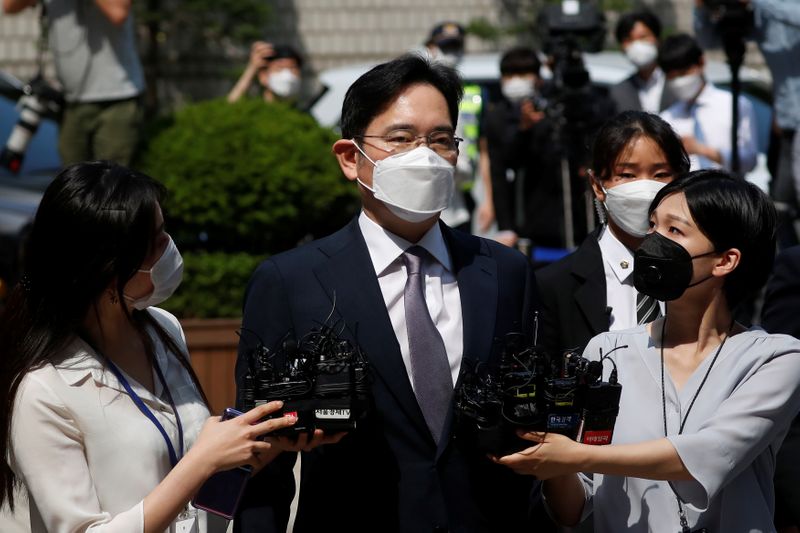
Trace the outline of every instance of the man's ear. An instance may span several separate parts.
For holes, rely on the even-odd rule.
[[[731,248],[722,253],[721,257],[715,264],[712,274],[720,276],[724,275],[728,275],[736,269],[741,259],[741,252],[736,248]]]
[[[342,171],[346,178],[351,181],[355,181],[358,178],[357,165],[358,152],[352,140],[340,139],[333,144],[332,149],[336,157]]]

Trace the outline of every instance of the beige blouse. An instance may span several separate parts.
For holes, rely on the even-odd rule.
[[[31,532],[68,532],[139,533],[143,531],[143,499],[169,472],[170,464],[166,443],[154,424],[142,414],[116,378],[90,346],[78,338],[65,351],[61,361],[30,372],[24,379],[16,396],[11,437],[11,465],[29,492]],[[182,422],[186,451],[191,447],[209,413],[188,373],[173,355],[167,354],[161,342],[153,335],[157,361],[164,375]],[[175,413],[167,400],[161,383],[154,373],[155,395],[126,375],[131,386],[163,425],[176,450],[179,446]],[[166,311],[149,307],[152,314],[184,350],[185,340],[177,319]],[[226,523],[204,515],[199,519],[201,532],[224,530]]]

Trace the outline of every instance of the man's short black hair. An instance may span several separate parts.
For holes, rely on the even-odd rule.
[[[661,22],[657,15],[651,11],[645,9],[628,12],[622,15],[618,21],[615,30],[615,35],[618,42],[621,43],[628,38],[633,28],[637,22],[640,22],[650,29],[657,39],[660,39],[662,28]]]
[[[279,44],[273,46],[273,53],[267,59],[271,60],[289,58],[295,60],[300,69],[303,65],[303,61],[302,57],[296,49],[289,45]]]
[[[527,74],[532,73],[538,76],[541,64],[536,52],[532,49],[527,47],[516,47],[506,52],[502,57],[500,63],[501,76],[509,76],[517,74]]]
[[[659,67],[666,73],[678,70],[684,70],[701,63],[703,52],[695,39],[687,34],[678,34],[669,37],[663,41],[659,48],[658,61]]]
[[[463,94],[462,81],[455,70],[438,62],[431,61],[418,54],[410,53],[374,67],[355,81],[347,91],[342,107],[341,130],[343,138],[349,139],[364,133],[372,120],[386,109],[389,104],[405,89],[412,84],[428,84],[440,91],[446,100],[453,127],[455,128],[458,116],[458,108]]]

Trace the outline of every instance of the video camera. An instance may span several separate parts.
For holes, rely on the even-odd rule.
[[[603,445],[611,442],[620,400],[622,387],[618,382],[615,365],[607,382],[602,381],[603,362],[609,355],[601,356],[600,361],[589,361],[571,350],[558,357],[552,358],[534,346],[529,346],[521,333],[509,333],[499,344],[500,364],[493,368],[483,365],[473,365],[465,370],[455,396],[456,433],[483,453],[504,455],[522,450],[532,445],[515,434],[517,430],[559,433],[586,444]]]
[[[703,7],[708,10],[711,16],[714,20],[719,22],[726,21],[731,21],[742,24],[742,30],[750,30],[753,21],[752,14],[752,7],[749,2],[743,2],[740,0],[702,0]]]
[[[63,107],[63,96],[61,92],[50,85],[41,75],[38,75],[22,88],[23,93],[19,100],[18,105],[20,116],[0,154],[0,164],[16,175],[20,171],[28,145],[35,134],[43,117],[50,118],[58,118]]]
[[[538,17],[538,33],[543,38],[543,52],[554,60],[552,66],[554,91],[549,112],[565,126],[574,131],[584,131],[594,119],[594,114],[590,78],[582,57],[582,52],[598,52],[602,50],[606,32],[605,17],[602,11],[592,4],[575,0],[567,0],[558,5],[548,5],[543,8]]]
[[[260,339],[256,347],[247,354],[248,368],[241,390],[241,399],[245,410],[275,400],[282,400],[284,404],[281,412],[275,413],[273,417],[293,415],[298,419],[295,425],[275,433],[293,435],[305,432],[310,433],[317,429],[329,432],[351,431],[355,429],[359,420],[365,416],[371,403],[368,362],[359,347],[355,346],[332,327],[326,324],[312,330],[298,340],[287,335],[277,350],[269,351]]]
[[[703,7],[708,11],[710,19],[714,22],[723,39],[723,45],[730,62],[732,56],[744,55],[744,39],[752,31],[754,23],[754,15],[751,3],[738,0],[703,0]],[[735,56],[733,60],[741,63],[741,58]]]

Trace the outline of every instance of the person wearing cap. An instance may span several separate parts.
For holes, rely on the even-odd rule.
[[[257,41],[252,44],[248,65],[227,97],[228,102],[233,103],[237,101],[245,94],[256,78],[263,89],[262,96],[265,102],[283,101],[296,102],[301,89],[301,72],[303,60],[299,53],[289,45],[274,45],[268,42]]]
[[[428,39],[425,44],[427,51],[434,60],[441,62],[451,67],[456,68],[464,53],[464,46],[465,30],[460,24],[453,22],[443,22],[434,26]]]

